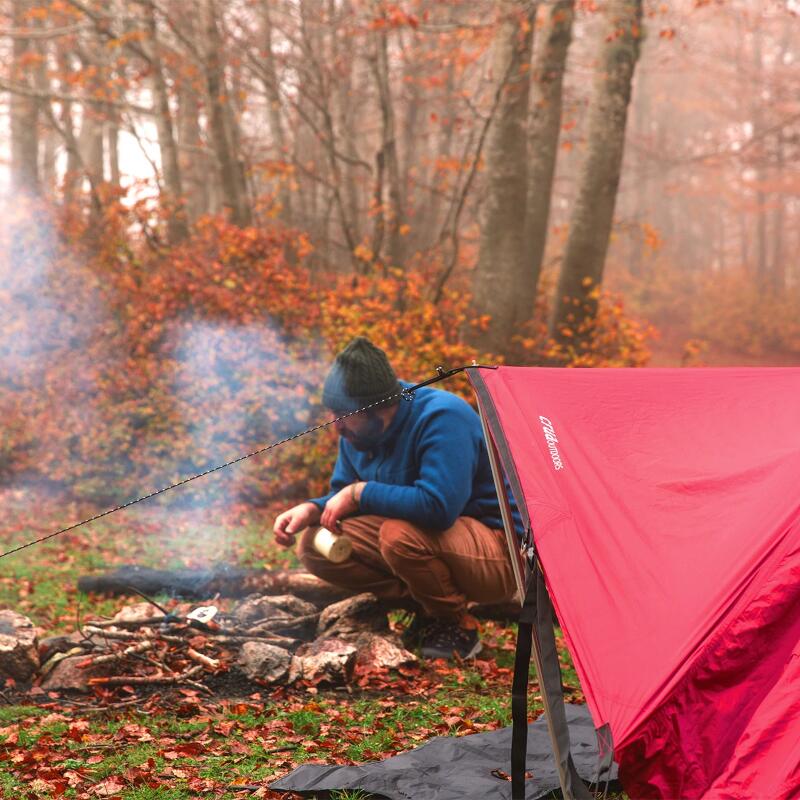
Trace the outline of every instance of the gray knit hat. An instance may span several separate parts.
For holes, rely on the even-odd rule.
[[[388,399],[401,391],[401,387],[384,351],[374,345],[366,337],[355,337],[337,356],[325,380],[322,400],[325,407],[332,410],[343,412],[351,412],[380,401]]]

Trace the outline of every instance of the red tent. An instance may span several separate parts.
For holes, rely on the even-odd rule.
[[[625,789],[632,798],[800,798],[800,369],[711,369],[577,370],[501,367],[468,371],[478,396],[491,447],[529,530],[522,540],[512,530],[522,590],[541,568],[597,728],[609,731]]]

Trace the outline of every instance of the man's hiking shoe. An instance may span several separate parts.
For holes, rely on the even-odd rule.
[[[433,619],[420,612],[409,612],[414,615],[406,625],[401,635],[401,640],[404,647],[409,650],[413,650],[420,646],[427,628],[434,623]],[[407,617],[402,621],[406,622]]]
[[[450,659],[454,658],[463,659],[471,658],[478,654],[482,647],[477,628],[469,628],[461,627],[457,623],[443,620],[435,620],[424,630],[422,638],[420,652],[424,658],[433,659],[439,658]]]

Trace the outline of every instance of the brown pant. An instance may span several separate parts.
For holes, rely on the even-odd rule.
[[[312,527],[305,530],[299,541],[298,555],[307,570],[328,582],[356,591],[371,592],[381,598],[395,600],[411,597],[431,616],[458,619],[466,612],[468,602],[499,603],[509,601],[516,590],[503,531],[491,529],[473,518],[461,517],[446,531],[428,531],[403,520],[368,515],[343,519],[341,529],[353,542],[353,554],[341,564],[332,563],[313,549],[313,538],[318,528]]]

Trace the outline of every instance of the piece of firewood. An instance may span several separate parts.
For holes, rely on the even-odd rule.
[[[80,668],[87,668],[90,666],[122,660],[130,655],[145,652],[154,648],[154,643],[145,639],[120,651],[106,654],[89,657],[77,665]]]
[[[107,574],[95,576],[85,576],[79,579],[78,585],[81,590],[114,595],[129,595],[132,587],[146,594],[153,595],[165,594],[190,599],[206,599],[216,594],[225,597],[241,597],[251,594],[275,595],[291,594],[322,607],[360,593],[335,586],[302,569],[286,570],[252,570],[222,566],[207,570],[181,570],[167,571],[129,565]],[[500,602],[496,604],[480,604],[470,609],[472,614],[481,619],[509,622],[518,620],[521,607],[519,603]],[[412,611],[419,610],[419,605],[412,600],[382,601],[388,610],[401,609]]]
[[[172,643],[182,643],[186,641],[186,637],[159,633],[139,631],[141,632],[111,630],[98,628],[93,625],[87,625],[82,628],[82,632],[91,637],[101,637],[111,640],[141,640],[151,636],[155,636],[161,640]]]
[[[219,669],[220,661],[216,659],[207,656],[189,647],[186,652],[187,656],[193,660],[213,670]]]
[[[179,674],[169,675],[127,676],[95,677],[89,679],[89,685],[124,685],[128,684],[135,685],[170,684],[179,683],[194,676],[203,670],[203,666],[198,664]]]

